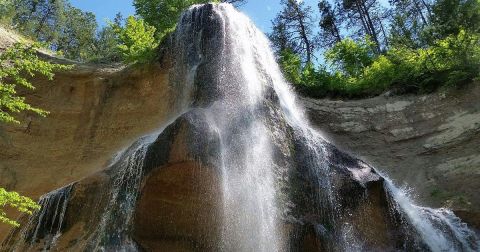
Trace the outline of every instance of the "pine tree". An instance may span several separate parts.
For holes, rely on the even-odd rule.
[[[244,0],[223,0],[220,2],[230,3],[237,7],[242,5],[246,3],[248,1]]]
[[[432,12],[431,25],[428,32],[432,35],[433,39],[442,39],[447,37],[450,35],[457,35],[462,29],[472,33],[480,33],[480,0],[437,0],[432,7]]]
[[[431,7],[429,3],[424,0],[391,0],[389,4],[393,7],[391,11],[391,22],[390,39],[392,44],[407,46],[414,48],[418,48],[424,46],[425,42],[422,37],[422,33],[429,24],[430,23],[431,13],[430,11]]]
[[[320,13],[320,19],[319,24],[320,30],[318,40],[323,47],[330,47],[336,43],[340,42],[342,39],[340,32],[341,22],[338,17],[339,17],[337,9],[333,7],[327,0],[320,0],[318,6]]]
[[[354,35],[360,37],[369,36],[375,44],[377,52],[381,52],[382,48],[388,46],[387,34],[383,24],[384,14],[384,10],[380,5],[378,0],[343,0],[341,3],[340,13],[345,16],[347,23],[347,28],[358,29]]]
[[[292,52],[301,56],[304,63],[311,63],[315,46],[312,31],[313,21],[311,8],[305,5],[303,2],[299,3],[294,0],[282,0],[281,2],[283,9],[272,22],[273,24],[273,31],[270,35],[275,48],[279,51],[289,48]]]

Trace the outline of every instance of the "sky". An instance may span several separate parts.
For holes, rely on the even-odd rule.
[[[135,11],[132,5],[132,0],[70,0],[72,5],[83,10],[92,12],[96,15],[98,23],[102,26],[106,24],[106,20],[113,20],[116,13],[121,12],[124,17],[134,14]],[[254,22],[258,28],[265,32],[269,32],[271,29],[271,21],[280,10],[280,0],[248,0],[247,4],[240,7],[240,10],[248,15]],[[312,8],[316,8],[315,3],[319,0],[302,0],[307,4],[312,6]]]

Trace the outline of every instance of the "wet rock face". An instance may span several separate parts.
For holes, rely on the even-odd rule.
[[[146,151],[143,168],[143,180],[128,233],[137,247],[149,251],[212,251],[219,250],[222,225],[223,221],[222,206],[221,174],[218,157],[219,145],[218,135],[208,126],[204,109],[195,109],[180,117],[162,132]],[[302,151],[299,145],[286,148],[290,154],[284,155],[285,148],[280,145],[276,152],[279,158],[278,163],[290,168],[284,171],[280,166],[278,172],[285,174],[288,186],[284,187],[286,197],[301,195],[300,199],[288,200],[280,204],[291,204],[282,208],[287,212],[282,218],[286,228],[283,233],[292,251],[318,251],[331,249],[329,242],[334,234],[328,229],[336,225],[329,221],[328,209],[318,204],[318,193],[321,189],[316,177],[308,169],[287,160],[293,155],[301,155]],[[371,233],[371,247],[380,248],[384,245],[388,249],[392,238],[387,224],[375,228],[370,225],[369,218],[373,218],[380,223],[388,223],[388,208],[381,178],[360,161],[350,157],[330,146],[329,162],[345,164],[333,168],[338,194],[343,200],[340,206],[345,208],[345,215],[340,218],[359,223],[364,220],[364,225],[357,226],[359,232]],[[92,236],[102,235],[97,230],[105,217],[104,212],[113,206],[108,205],[118,166],[113,166],[102,172],[94,175],[75,184],[70,196],[60,237],[55,242],[55,247],[58,251],[86,248],[92,243]],[[25,244],[4,244],[5,251],[15,248],[45,248],[46,243],[39,241],[31,243],[27,239]],[[363,170],[370,175],[368,180],[359,177],[352,171]],[[21,241],[21,231],[10,236],[10,241]],[[377,233],[385,233],[387,237],[373,235]],[[287,137],[286,142],[295,142]]]
[[[180,251],[184,249],[188,251],[213,251],[218,249],[218,239],[221,227],[220,198],[221,193],[219,177],[211,168],[203,167],[195,162],[184,161],[180,163],[166,165],[153,170],[147,179],[139,200],[135,215],[134,233],[135,239],[146,251]]]
[[[200,109],[189,112],[178,119],[163,132],[149,148],[145,162],[145,169],[147,173],[135,213],[133,236],[142,248],[149,251],[213,251],[218,250],[220,232],[222,219],[221,210],[221,188],[220,173],[216,166],[217,158],[215,154],[219,147],[218,136],[211,132],[203,116],[203,111]]]
[[[464,217],[468,223],[478,228],[480,208],[480,198],[478,192],[480,153],[478,147],[480,143],[480,104],[478,100],[480,96],[480,87],[475,83],[464,89],[422,96],[378,97],[370,99],[354,101],[334,101],[303,98],[303,102],[307,109],[312,122],[340,147],[361,157],[379,169],[383,171],[400,184],[405,184],[413,188],[422,202],[435,207],[446,206],[451,207]]]
[[[290,195],[295,206],[287,219],[291,218],[295,220],[289,224],[292,229],[290,234],[289,247],[290,251],[329,251],[359,249],[354,247],[358,240],[348,240],[348,236],[360,238],[362,246],[371,250],[387,251],[405,248],[405,241],[410,240],[411,244],[410,251],[416,251],[416,239],[408,232],[401,231],[407,225],[399,219],[400,214],[389,205],[391,198],[384,186],[384,180],[370,166],[359,160],[348,155],[329,143],[325,143],[325,162],[317,167],[309,161],[308,153],[305,149],[305,141],[298,141],[295,146],[296,158],[296,169],[290,173],[291,188]]]
[[[105,205],[102,200],[103,192],[108,191],[108,177],[103,173],[99,173],[84,179],[62,190],[70,189],[66,202],[59,203],[67,203],[65,211],[61,219],[61,212],[56,212],[55,207],[41,210],[49,213],[48,218],[42,217],[41,212],[30,217],[25,215],[22,219],[22,227],[18,229],[14,229],[1,244],[0,251],[42,251],[46,249],[53,251],[81,250],[86,247],[86,238],[98,224],[100,215],[96,209],[102,209]],[[61,220],[63,223],[61,227],[53,225]],[[41,226],[40,232],[35,233],[36,228]],[[54,195],[53,200],[60,197]],[[31,225],[32,221],[36,224]],[[41,222],[37,222],[40,218]],[[54,236],[60,233],[57,237]]]

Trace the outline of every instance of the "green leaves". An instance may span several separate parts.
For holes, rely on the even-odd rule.
[[[286,49],[280,52],[279,63],[283,71],[285,77],[289,82],[294,83],[300,83],[301,81],[301,77],[302,65],[300,56],[296,55],[293,51],[289,49]]]
[[[133,4],[136,10],[136,14],[143,18],[146,22],[156,28],[156,35],[157,39],[161,40],[164,36],[174,30],[177,22],[179,18],[182,11],[192,5],[196,4],[207,3],[211,1],[205,0],[134,0]],[[218,2],[217,0],[212,2]]]
[[[353,40],[349,38],[343,40],[337,43],[330,49],[325,53],[325,57],[328,63],[334,68],[342,72],[348,76],[354,76],[360,74],[363,68],[369,66],[372,62],[375,56],[375,46],[373,42],[367,37],[366,37],[364,41],[358,43]]]
[[[40,206],[35,202],[29,198],[24,196],[19,195],[17,192],[7,192],[4,188],[0,188],[0,222],[8,224],[17,227],[19,226],[19,223],[7,217],[7,216],[3,209],[7,206],[14,208],[23,213],[29,214],[31,215],[35,210],[39,210]]]
[[[294,61],[292,56],[285,57],[284,53],[281,54],[280,63],[288,80],[297,85],[300,91],[309,96],[322,97],[326,95],[348,97],[353,98],[366,97],[378,95],[388,90],[393,90],[398,93],[418,93],[431,92],[442,86],[459,86],[479,77],[480,61],[480,35],[461,30],[458,34],[449,36],[444,39],[438,40],[431,46],[417,49],[406,46],[399,46],[392,48],[382,55],[375,55],[368,40],[362,43],[358,43],[350,39],[346,39],[333,46],[326,54],[327,62],[331,64],[330,73],[322,68],[316,69],[312,66],[307,65],[302,68],[299,63]]]
[[[25,45],[21,43],[16,43],[0,55],[0,122],[15,123],[19,123],[12,114],[24,111],[30,111],[41,116],[46,116],[49,112],[36,108],[25,102],[25,98],[17,94],[18,88],[35,89],[35,87],[30,83],[29,78],[36,76],[37,74],[42,75],[51,80],[54,75],[54,71],[63,70],[70,68],[68,66],[50,63],[40,59],[36,54],[37,45]]]
[[[157,40],[154,35],[155,35],[156,28],[147,24],[143,20],[135,17],[131,16],[127,18],[125,27],[115,27],[115,31],[117,34],[120,42],[117,47],[126,63],[138,63],[147,62],[155,56],[155,49],[157,48],[158,44]]]

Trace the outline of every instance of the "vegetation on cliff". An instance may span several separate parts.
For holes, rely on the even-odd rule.
[[[15,119],[14,114],[24,111],[29,111],[44,117],[48,112],[39,108],[37,108],[25,102],[25,97],[19,94],[20,89],[29,89],[31,90],[36,89],[28,79],[38,74],[46,77],[51,80],[55,71],[68,69],[68,66],[53,63],[40,59],[37,55],[38,45],[28,45],[20,43],[16,43],[4,52],[0,54],[0,122],[8,122],[20,123]]]
[[[278,60],[287,79],[301,92],[308,96],[321,97],[325,96],[359,98],[377,95],[389,90],[399,93],[416,93],[431,92],[442,86],[459,86],[478,77],[480,65],[480,4],[478,0],[391,0],[387,6],[379,0],[344,1],[319,0],[317,11],[310,7],[304,2],[292,0],[281,0],[282,10],[273,21],[270,37],[278,56]],[[15,28],[22,34],[42,43],[48,48],[70,59],[105,63],[116,62],[134,63],[150,61],[155,55],[156,47],[165,36],[174,30],[181,12],[190,5],[210,2],[206,0],[133,0],[137,15],[125,19],[119,13],[109,25],[99,29],[93,13],[83,11],[72,6],[68,0],[40,1],[22,0],[18,1],[6,0],[0,4],[1,22]],[[216,0],[212,2],[229,2],[240,6],[246,0]],[[318,14],[319,20],[314,19]]]
[[[347,1],[335,1],[332,7],[331,1],[321,0],[318,4],[320,19],[317,27],[313,21],[314,11],[304,3],[291,0],[282,0],[283,10],[273,22],[273,31],[270,35],[281,66],[287,79],[295,85],[304,95],[315,97],[334,96],[358,98],[377,95],[389,90],[399,93],[416,93],[431,92],[442,86],[458,86],[471,81],[479,76],[480,62],[480,2],[476,0],[437,0],[433,2],[414,0],[391,0],[388,7],[384,6],[377,0]],[[321,53],[322,59],[315,58],[317,53]],[[318,34],[313,33],[318,30]]]
[[[194,4],[210,2],[206,0],[169,0],[165,1],[155,0],[133,0],[136,11],[136,16],[131,16],[125,19],[119,14],[106,26],[99,29],[93,12],[85,12],[75,7],[67,0],[5,0],[0,2],[0,25],[11,27],[24,36],[41,43],[45,47],[67,58],[83,62],[90,62],[109,63],[116,62],[135,63],[149,61],[153,56],[156,48],[165,35],[173,31],[180,15],[183,10]],[[235,4],[242,4],[246,0],[216,0],[212,2],[229,2]]]

